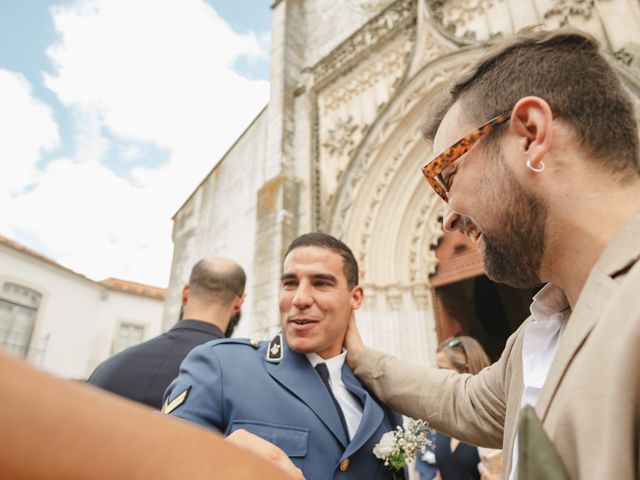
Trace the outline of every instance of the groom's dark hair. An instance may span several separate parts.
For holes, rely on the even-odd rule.
[[[359,281],[359,271],[357,262],[350,248],[342,241],[328,234],[321,232],[310,232],[302,235],[293,240],[287,249],[285,257],[293,250],[300,247],[311,246],[325,248],[340,254],[343,259],[343,269],[346,279],[348,287],[351,289],[357,285]]]

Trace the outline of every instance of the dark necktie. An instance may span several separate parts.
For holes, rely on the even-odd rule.
[[[316,370],[322,379],[324,384],[328,391],[335,406],[342,425],[348,441],[350,441],[350,437],[347,425],[342,409],[333,392],[330,385],[329,380],[329,374],[328,369],[325,363],[320,363],[315,366]]]

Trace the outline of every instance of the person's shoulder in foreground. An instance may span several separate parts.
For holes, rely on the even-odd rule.
[[[279,450],[255,437],[239,436],[227,440],[203,429],[160,415],[140,405],[112,395],[91,386],[56,378],[34,369],[20,361],[0,353],[0,374],[4,381],[0,391],[5,406],[0,413],[4,441],[0,442],[0,470],[2,478],[17,480],[29,480],[59,478],[67,480],[118,480],[124,478],[150,478],[162,480],[225,478],[229,480],[284,479],[300,480],[302,475]],[[233,446],[239,442],[258,454]],[[34,456],[34,438],[39,443],[38,453]]]

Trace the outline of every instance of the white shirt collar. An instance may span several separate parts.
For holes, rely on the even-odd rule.
[[[341,373],[346,357],[346,350],[343,349],[341,353],[338,355],[329,359],[324,359],[315,353],[307,353],[306,356],[313,367],[320,363],[325,363],[329,372],[330,378],[332,385],[337,385],[342,383],[342,378]]]
[[[562,289],[555,285],[549,283],[542,288],[533,298],[532,304],[530,306],[530,311],[534,320],[536,321],[547,320],[556,314],[561,313],[569,307],[569,303]]]
[[[529,404],[534,405],[543,386],[556,353],[559,341],[571,311],[564,292],[558,287],[552,284],[548,284],[536,294],[530,307],[533,320],[527,327],[525,333],[522,352],[523,358],[523,378],[524,390],[521,405]]]

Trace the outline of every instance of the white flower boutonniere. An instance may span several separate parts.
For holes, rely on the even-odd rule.
[[[394,473],[401,470],[407,465],[409,461],[413,461],[418,453],[422,453],[427,446],[431,444],[427,437],[427,421],[409,419],[406,423],[406,427],[399,426],[393,431],[386,432],[375,446],[372,453],[378,458],[384,461],[385,466],[391,467]]]

